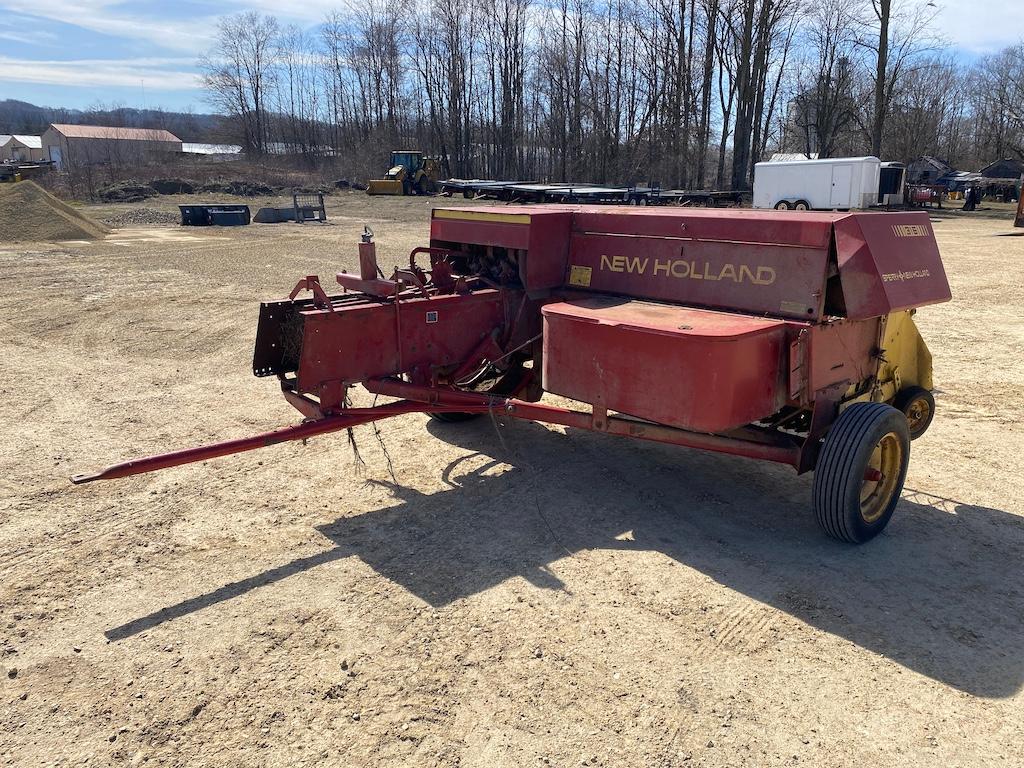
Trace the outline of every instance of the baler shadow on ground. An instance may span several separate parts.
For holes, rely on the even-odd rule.
[[[555,574],[552,563],[585,550],[608,549],[657,551],[742,594],[929,677],[975,695],[993,698],[1014,696],[1024,684],[1024,559],[1024,520],[1000,510],[959,503],[906,489],[889,532],[864,546],[854,547],[823,538],[810,516],[810,476],[797,477],[788,468],[724,456],[571,431],[563,435],[533,423],[517,423],[498,434],[486,418],[469,424],[447,425],[431,422],[428,429],[437,437],[470,452],[441,470],[449,489],[428,495],[392,482],[385,483],[401,503],[377,512],[341,518],[318,529],[337,546],[190,598],[107,631],[109,640],[121,640],[163,623],[335,560],[354,556],[434,607],[445,606],[519,575],[541,589],[569,589]]]

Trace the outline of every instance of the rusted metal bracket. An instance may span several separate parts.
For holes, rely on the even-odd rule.
[[[315,304],[320,307],[329,311],[334,312],[333,304],[320,284],[318,275],[309,275],[298,281],[296,285],[289,294],[289,300],[294,301],[297,295],[302,291],[307,290],[313,292]]]

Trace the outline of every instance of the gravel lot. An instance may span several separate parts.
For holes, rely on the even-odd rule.
[[[920,311],[919,321],[935,358],[938,415],[928,435],[915,443],[905,494],[887,534],[858,549],[823,538],[809,513],[811,477],[757,462],[528,424],[438,425],[417,414],[380,425],[395,479],[370,426],[355,430],[364,467],[341,436],[329,436],[120,481],[72,487],[67,477],[128,457],[252,433],[297,421],[272,382],[250,376],[258,300],[286,295],[299,277],[357,266],[355,243],[365,222],[376,232],[385,270],[426,239],[428,199],[374,199],[355,193],[331,197],[328,225],[264,225],[219,230],[135,225],[93,243],[0,245],[0,327],[5,341],[0,366],[0,763],[7,766],[701,766],[1015,766],[1024,764],[1024,507],[1021,491],[1024,420],[1024,237],[1011,237],[1009,219],[944,212],[935,222],[955,301]],[[138,205],[87,206],[93,217],[113,219]],[[159,197],[145,205],[173,212],[177,199]]]

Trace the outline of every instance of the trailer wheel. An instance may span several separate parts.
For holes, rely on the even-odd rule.
[[[647,206],[648,204],[648,199],[645,197],[640,197],[638,201],[638,205],[641,206]]]
[[[810,210],[809,203],[803,200],[799,200],[794,204],[793,209],[797,211],[806,211]]]
[[[816,465],[813,486],[813,503],[818,523],[829,536],[850,543],[864,543],[879,534],[887,525],[899,500],[909,463],[910,441],[907,419],[899,410],[883,403],[857,403],[846,409],[834,423],[825,439]]]
[[[898,392],[892,405],[905,415],[907,420],[910,439],[915,440],[923,435],[930,425],[935,413],[935,405],[934,398],[931,392],[919,386],[912,386]]]
[[[705,207],[709,208],[713,208],[717,206],[717,202],[715,198],[709,195],[705,199]]]
[[[777,204],[773,207],[777,210],[790,210],[790,205],[788,201],[783,200],[776,203]]]

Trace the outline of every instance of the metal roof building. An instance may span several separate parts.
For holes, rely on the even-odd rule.
[[[137,162],[156,153],[182,152],[182,141],[167,130],[59,124],[52,124],[41,136],[45,157],[61,167],[94,164],[120,164],[126,162]]]
[[[0,137],[0,160],[8,160],[18,162],[26,162],[44,160],[41,137],[26,135],[9,135]]]

